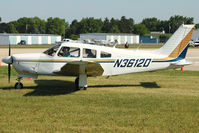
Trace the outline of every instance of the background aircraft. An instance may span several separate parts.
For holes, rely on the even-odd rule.
[[[70,41],[64,41],[51,48],[50,48],[42,53],[38,53],[20,54],[11,55],[10,46],[9,47],[9,56],[3,59],[2,61],[8,64],[8,78],[10,82],[10,67],[12,64],[18,74],[18,81],[15,85],[15,88],[23,88],[23,85],[20,81],[23,77],[36,78],[40,75],[47,75],[76,76],[75,84],[77,89],[87,89],[87,77],[104,76],[108,76],[124,74],[140,72],[154,71],[159,70],[180,68],[181,67],[192,64],[191,61],[186,60],[185,58],[187,51],[192,35],[194,29],[194,25],[181,25],[179,28],[171,37],[160,49],[151,51],[122,49],[111,47],[93,45]]]

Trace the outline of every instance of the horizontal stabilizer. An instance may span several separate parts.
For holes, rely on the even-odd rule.
[[[179,68],[189,65],[193,64],[194,63],[189,60],[183,59],[184,60],[180,60],[176,62],[171,63],[171,68]]]

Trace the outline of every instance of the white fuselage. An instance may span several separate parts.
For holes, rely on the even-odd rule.
[[[21,77],[31,77],[35,78],[39,75],[60,75],[55,73],[56,72],[60,71],[61,68],[66,64],[70,62],[79,61],[92,62],[99,63],[103,69],[104,70],[102,76],[107,76],[124,74],[131,73],[141,72],[152,71],[171,68],[171,63],[174,62],[179,62],[178,60],[162,62],[156,61],[153,59],[164,58],[164,55],[157,54],[155,51],[144,51],[136,50],[120,49],[102,46],[98,46],[86,44],[78,43],[64,42],[66,43],[62,43],[56,52],[53,56],[50,56],[44,53],[24,54],[17,54],[12,56],[13,60],[13,65],[14,67]],[[79,47],[80,51],[79,57],[62,57],[58,56],[58,53],[63,46]],[[94,58],[84,58],[83,51],[86,48],[96,50],[96,57]],[[106,57],[102,57],[102,52],[104,52],[109,54],[112,56]]]

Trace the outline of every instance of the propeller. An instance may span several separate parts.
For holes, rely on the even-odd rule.
[[[10,80],[11,70],[11,63],[9,63],[8,66],[8,81],[10,84]],[[11,51],[10,42],[9,45],[9,57],[11,55]],[[11,58],[12,58],[12,57],[11,56]]]
[[[11,64],[8,64],[8,81],[10,84],[10,80],[11,68]]]
[[[8,81],[10,84],[11,70],[11,66],[13,62],[13,56],[11,56],[11,47],[9,42],[9,53],[8,54],[9,56],[2,59],[3,62],[7,64],[8,64]]]

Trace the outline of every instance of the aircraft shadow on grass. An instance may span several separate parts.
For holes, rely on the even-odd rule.
[[[37,84],[37,86],[33,86],[25,87],[23,88],[28,88],[33,89],[35,90],[24,95],[25,96],[46,96],[61,95],[73,93],[73,92],[78,91],[75,88],[74,82],[69,81],[57,80],[37,80],[33,81]]]
[[[33,81],[38,85],[34,86],[26,86],[23,88],[28,89],[35,89],[31,92],[27,92],[29,93],[24,94],[24,96],[48,96],[61,95],[68,94],[78,91],[75,88],[74,82],[69,81],[57,80],[37,80]],[[160,88],[162,87],[158,86],[156,82],[140,82],[140,84],[135,84],[117,85],[100,85],[88,86],[91,87],[95,88],[112,87],[137,87],[141,86],[142,87],[151,89],[156,88]],[[0,87],[0,89],[6,90],[11,89],[16,89],[13,87]]]
[[[139,87],[140,86],[146,88],[152,88],[150,89],[155,88],[160,88],[162,87],[158,86],[156,82],[140,82],[140,84],[135,85],[137,84],[130,84],[116,85],[118,84],[114,85],[102,85],[88,86],[91,87],[95,88],[110,87]]]
[[[24,89],[32,89],[34,90],[23,95],[26,96],[47,96],[60,95],[69,94],[74,92],[77,91],[75,88],[74,82],[59,80],[34,80],[34,82],[38,85],[34,86],[24,86]],[[0,89],[7,90],[12,89],[16,89],[13,87],[0,87]]]

